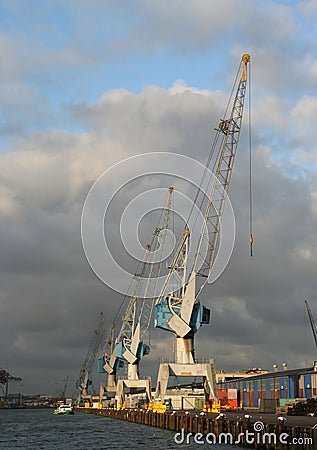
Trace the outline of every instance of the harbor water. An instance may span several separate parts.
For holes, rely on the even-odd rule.
[[[186,448],[195,450],[205,448],[236,450],[240,447],[228,445],[195,444],[192,440],[189,444],[177,444],[174,439],[175,433],[170,431],[154,428],[147,426],[124,421],[77,412],[73,415],[53,415],[53,409],[9,409],[0,411],[0,450],[15,450],[19,449],[34,450],[76,450],[119,449],[125,450],[144,449],[150,450],[155,449],[165,450]]]

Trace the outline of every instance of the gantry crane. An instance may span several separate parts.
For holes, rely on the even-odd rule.
[[[157,295],[157,284],[160,276],[167,232],[169,225],[174,187],[169,187],[167,200],[158,225],[153,234],[152,244],[147,244],[143,259],[138,270],[133,278],[130,291],[124,300],[127,304],[122,320],[122,324],[113,344],[113,339],[105,345],[99,360],[99,372],[107,372],[108,378],[106,389],[109,393],[116,390],[117,408],[125,408],[125,397],[124,388],[146,388],[147,402],[151,402],[151,378],[140,379],[139,372],[139,364],[142,358],[150,352],[150,345],[145,343],[146,334],[150,326],[155,299]],[[117,380],[117,372],[123,364],[127,364],[127,376]]]
[[[204,218],[192,267],[188,268],[188,242],[191,231],[186,226],[175,250],[170,267],[170,271],[155,306],[155,327],[172,332],[176,338],[176,357],[174,363],[161,363],[158,376],[155,397],[163,402],[170,375],[179,376],[203,376],[205,380],[206,397],[210,395],[217,401],[217,393],[213,361],[198,363],[195,358],[194,349],[194,337],[199,328],[210,321],[210,310],[200,304],[199,297],[211,273],[216,253],[222,216],[232,173],[241,128],[247,83],[247,66],[251,57],[246,53],[242,58],[236,91],[231,110],[227,118],[221,120],[215,136],[210,159],[213,163],[212,171],[215,176],[210,182],[210,189],[205,207]],[[171,281],[175,276],[179,279],[183,279],[182,286],[175,291],[171,290]]]
[[[12,376],[9,372],[2,368],[0,368],[0,388],[4,395],[4,401],[6,402],[8,398],[9,390],[9,383],[12,382],[22,381],[22,378],[20,377]]]
[[[307,300],[305,300],[305,303],[309,319],[311,326],[314,339],[316,347],[317,347],[317,326],[311,311]]]
[[[94,331],[88,351],[82,365],[76,382],[76,386],[80,391],[78,398],[78,405],[81,399],[89,401],[91,397],[88,391],[89,387],[92,383],[91,376],[91,372],[94,364],[102,341],[104,337],[105,330],[104,319],[104,315],[101,311],[99,318],[98,326]]]

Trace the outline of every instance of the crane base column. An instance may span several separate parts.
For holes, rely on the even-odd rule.
[[[127,379],[119,379],[117,383],[116,399],[117,401],[117,409],[124,409],[131,406],[127,404],[127,398],[124,389],[126,387],[131,389],[134,388],[145,388],[146,396],[147,397],[146,401],[149,405],[152,397],[152,393],[151,380],[150,378],[148,379],[129,380]]]
[[[195,377],[203,377],[205,381],[205,388],[206,394],[211,395],[216,402],[218,399],[214,360],[210,360],[210,362],[206,363],[181,364],[179,363],[162,363],[160,364],[154,400],[156,402],[164,402],[169,379],[170,376]]]

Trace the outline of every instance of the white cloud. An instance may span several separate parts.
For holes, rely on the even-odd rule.
[[[305,95],[300,99],[292,109],[290,116],[292,125],[291,134],[293,138],[293,144],[296,151],[294,158],[295,163],[310,162],[317,162],[317,147],[312,137],[313,130],[315,125],[315,119],[317,111],[317,99],[312,96]]]
[[[317,114],[317,100],[315,97],[303,96],[298,102],[292,110],[292,118],[296,124],[300,122],[301,127],[306,125],[307,129],[311,126],[313,120],[313,116]]]

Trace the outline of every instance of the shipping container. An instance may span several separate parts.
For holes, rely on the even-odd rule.
[[[236,388],[229,388],[228,391],[228,400],[237,400],[238,395],[237,390]]]

